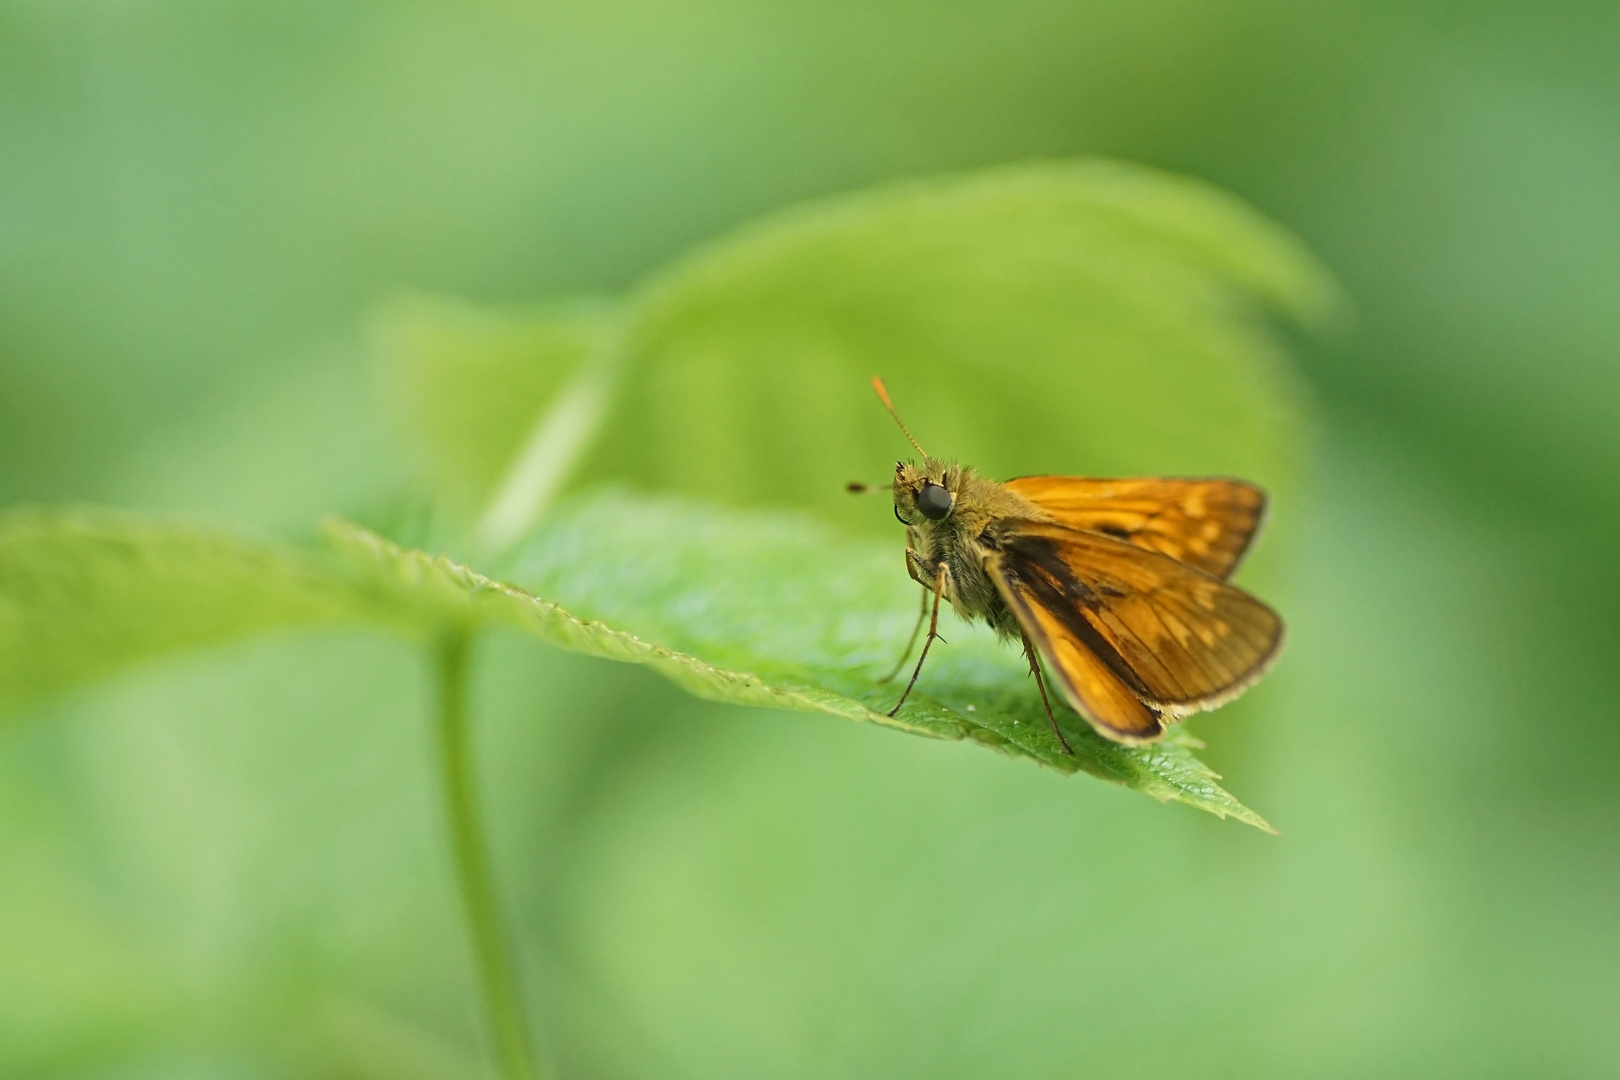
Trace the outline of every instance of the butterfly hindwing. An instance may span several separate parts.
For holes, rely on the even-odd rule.
[[[1113,674],[1102,660],[1071,633],[1049,608],[1045,607],[1019,578],[997,572],[993,556],[991,574],[1024,630],[1045,660],[1052,681],[1071,705],[1105,738],[1129,744],[1153,741],[1163,733],[1160,712],[1144,702]]]
[[[1196,479],[1135,478],[1119,479],[1031,475],[1006,482],[1006,487],[1032,502],[1069,528],[1098,532],[1165,555],[1224,579],[1231,574],[1252,542],[1265,513],[1266,499],[1262,489],[1241,481],[1222,478]]]
[[[1072,702],[1097,724],[1097,716],[1083,708],[1084,686],[1098,684],[1093,670],[1099,666],[1152,711],[1173,719],[1216,706],[1236,697],[1262,674],[1279,650],[1284,630],[1278,615],[1257,599],[1205,572],[1157,552],[1099,534],[1041,522],[1004,521],[985,565],[1023,628],[1035,640],[1050,663],[1081,688],[1068,687]]]

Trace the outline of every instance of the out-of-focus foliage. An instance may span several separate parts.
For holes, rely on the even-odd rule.
[[[394,304],[379,320],[385,384],[409,399],[408,429],[458,496],[485,492],[508,470],[541,405],[587,355],[617,379],[614,403],[578,482],[609,478],[739,502],[804,506],[843,523],[894,537],[893,521],[884,506],[852,502],[834,477],[886,478],[895,454],[911,450],[884,418],[868,384],[881,371],[923,442],[997,477],[1046,472],[1087,474],[1240,475],[1269,485],[1289,504],[1297,484],[1302,423],[1298,389],[1262,320],[1267,313],[1318,327],[1339,307],[1333,282],[1291,238],[1238,202],[1202,184],[1119,163],[1094,161],[1023,166],[899,186],[799,207],[697,251],[639,288],[614,320],[603,307],[502,313],[422,300]]]
[[[0,518],[0,704],[14,706],[17,700],[82,684],[146,657],[212,644],[249,633],[293,625],[320,625],[349,617],[356,605],[347,589],[304,559],[220,533],[167,527],[130,515],[87,509],[62,511],[13,511]]]
[[[603,363],[616,335],[614,317],[607,303],[577,302],[551,305],[528,311],[495,313],[467,303],[420,296],[401,296],[388,303],[372,321],[381,387],[397,425],[412,433],[411,445],[441,508],[464,517],[482,507],[511,468],[514,457],[565,383],[588,365]]]
[[[867,381],[881,372],[923,445],[1000,477],[1041,472],[1090,474],[1241,475],[1291,489],[1301,426],[1292,386],[1260,321],[1264,309],[1306,322],[1323,318],[1333,303],[1329,280],[1291,240],[1243,206],[1199,184],[1104,161],[1001,169],[970,178],[918,183],[792,210],[685,259],[648,286],[626,337],[627,383],[595,459],[596,473],[715,497],[810,506],[848,523],[891,530],[884,507],[855,506],[829,478],[841,475],[883,481],[908,447],[875,407]]]
[[[410,448],[392,443],[374,403],[364,331],[377,302],[407,289],[517,309],[564,295],[623,293],[693,244],[790,203],[899,177],[1093,152],[1210,179],[1287,226],[1333,267],[1357,303],[1353,333],[1296,351],[1319,413],[1305,491],[1277,508],[1292,566],[1263,586],[1290,619],[1289,654],[1241,708],[1194,720],[1212,762],[1283,830],[1276,839],[948,743],[708,704],[642,672],[495,635],[478,653],[475,714],[503,893],[520,931],[539,1032],[561,1075],[1144,1076],[1612,1076],[1620,1067],[1613,897],[1620,893],[1616,631],[1620,356],[1616,29],[1612,4],[1086,3],[892,5],[207,3],[5,4],[0,21],[0,498],[174,510],[294,532],[332,508],[374,522],[421,501]],[[258,638],[34,707],[0,742],[0,1074],[28,1076],[478,1077],[467,956],[440,847],[423,714],[429,688],[411,651],[336,629],[309,639]],[[896,387],[929,449],[976,451],[956,417]],[[992,449],[1040,469],[1048,435],[1032,430]]]

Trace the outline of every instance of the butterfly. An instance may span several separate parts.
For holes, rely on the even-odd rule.
[[[906,568],[923,589],[921,610],[906,651],[885,682],[902,671],[926,618],[928,633],[910,681],[890,715],[896,714],[915,686],[937,631],[942,598],[967,620],[984,620],[1002,639],[1020,640],[1055,735],[1066,753],[1074,753],[1052,710],[1043,665],[1062,697],[1103,737],[1126,745],[1154,742],[1168,723],[1230,702],[1259,680],[1279,655],[1285,626],[1272,608],[1227,581],[1249,548],[1264,518],[1267,500],[1262,489],[1241,480],[1030,476],[997,483],[970,468],[926,454],[900,419],[880,378],[873,378],[874,389],[922,460],[897,462],[891,489],[895,515],[907,529]]]

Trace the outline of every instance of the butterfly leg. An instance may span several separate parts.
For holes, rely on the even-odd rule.
[[[1036,681],[1044,707],[1053,731],[1060,743],[1064,752],[1072,756],[1074,753],[1057,723],[1050,704],[1044,680],[1033,644],[1025,633],[1022,637],[1024,650],[1030,665],[1031,672]]]
[[[949,571],[946,563],[942,562],[937,565],[932,591],[933,600],[928,632],[923,645],[922,651],[907,687],[899,701],[887,714],[891,717],[895,715],[908,697],[918,678],[932,642],[937,636],[937,626],[940,604]]]
[[[921,603],[919,613],[902,655],[891,670],[877,681],[881,683],[891,682],[902,670],[914,646],[928,613],[928,602],[930,591],[925,584],[921,593]]]

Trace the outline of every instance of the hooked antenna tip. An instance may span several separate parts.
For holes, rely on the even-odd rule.
[[[874,376],[871,381],[871,385],[907,439],[920,455],[926,458],[927,454],[917,442],[901,419],[888,394],[885,386],[880,376]]]
[[[882,402],[889,411],[894,412],[894,407],[883,382],[880,376],[874,375],[871,381],[871,384]]]

